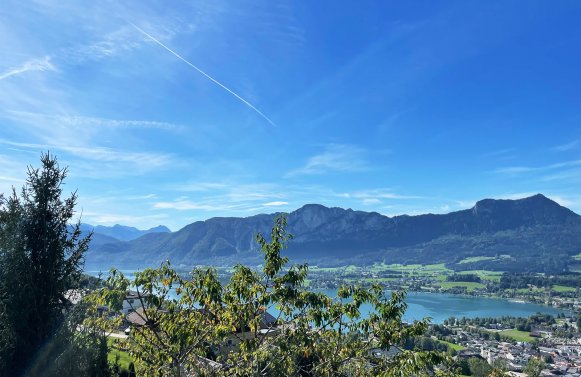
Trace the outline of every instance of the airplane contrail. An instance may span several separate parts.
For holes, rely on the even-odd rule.
[[[140,28],[134,24],[130,22],[133,27],[142,34],[150,39],[154,42],[162,47],[169,52],[182,61],[219,86],[235,97],[242,102],[247,106],[253,110],[273,126],[277,126],[275,123],[257,108],[249,102],[217,80],[215,79],[205,72],[165,45],[157,39]]]

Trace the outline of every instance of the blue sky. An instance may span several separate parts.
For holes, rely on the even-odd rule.
[[[22,184],[27,164],[37,165],[41,151],[51,150],[70,171],[66,190],[77,190],[84,223],[110,225],[118,223],[144,228],[164,224],[175,230],[193,221],[219,216],[240,216],[293,210],[309,202],[393,214],[444,213],[469,207],[481,198],[517,198],[541,192],[581,214],[581,4],[577,1],[368,1],[348,2],[326,1],[100,1],[82,2],[5,0],[0,10],[0,187],[3,193]]]

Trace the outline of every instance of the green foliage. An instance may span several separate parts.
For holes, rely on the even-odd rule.
[[[506,360],[501,358],[498,358],[493,361],[492,366],[492,371],[489,375],[489,377],[507,377],[509,376],[508,371],[508,365]]]
[[[478,358],[469,358],[468,362],[470,369],[471,375],[475,377],[486,377],[491,373],[493,369],[485,360]]]
[[[537,358],[533,357],[528,360],[528,361],[523,371],[525,373],[530,377],[539,377],[546,364],[545,363],[541,358]]]
[[[574,287],[567,286],[561,285],[553,285],[552,288],[553,291],[558,292],[576,292],[577,289]]]
[[[461,375],[465,375],[467,376],[471,374],[470,367],[468,360],[469,359],[464,358],[460,358],[457,360],[457,364],[459,369],[459,374]]]
[[[487,287],[483,284],[474,282],[461,282],[456,281],[458,282],[443,282],[439,283],[442,289],[447,290],[457,288],[465,288],[467,292],[471,292],[475,290],[476,289],[483,289]]]
[[[57,377],[72,376],[111,377],[111,371],[107,359],[108,351],[107,338],[100,329],[80,326],[87,315],[87,306],[83,304],[78,304],[68,312],[66,319],[59,330],[46,346],[36,363],[31,366],[27,372],[26,376],[52,376]]]
[[[71,332],[64,314],[68,307],[64,292],[77,286],[82,269],[83,255],[87,248],[90,237],[81,238],[80,223],[69,228],[69,221],[73,218],[76,199],[75,192],[65,199],[61,199],[63,182],[68,170],[60,168],[56,159],[48,153],[41,156],[42,169],[28,168],[28,177],[20,195],[14,189],[10,196],[0,198],[0,376],[10,376],[22,374],[25,369],[28,375],[48,375],[58,363],[54,360],[70,351]]]
[[[133,327],[130,338],[125,345],[136,362],[137,374],[147,376],[182,376],[186,371],[201,376],[362,376],[452,375],[450,358],[438,352],[404,350],[399,348],[406,340],[423,334],[427,327],[427,319],[406,326],[401,320],[406,308],[404,292],[395,292],[389,295],[378,285],[368,288],[344,286],[339,289],[337,298],[306,290],[305,283],[308,269],[306,265],[288,265],[288,258],[281,255],[291,237],[286,230],[286,217],[280,215],[275,221],[269,240],[259,234],[257,240],[264,256],[262,271],[257,271],[242,265],[235,266],[228,284],[222,285],[213,269],[194,269],[189,277],[180,276],[167,261],[157,269],[148,269],[136,274],[131,283],[120,272],[113,270],[103,289],[97,291],[88,299],[93,306],[106,305],[112,313],[86,320],[85,325],[110,330],[119,326],[122,320],[119,311],[127,288],[132,285],[140,294],[140,303],[147,309],[136,311],[146,325]],[[360,314],[360,308],[367,303],[375,308],[366,319]],[[267,311],[278,314],[274,321],[265,321]],[[389,358],[376,350],[398,351]]]

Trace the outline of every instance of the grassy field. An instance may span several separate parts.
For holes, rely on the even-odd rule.
[[[481,280],[486,280],[490,281],[499,282],[502,276],[503,272],[501,271],[478,270],[477,270],[469,270],[465,271],[461,271],[457,273],[460,274],[474,274],[480,277]]]
[[[516,330],[517,329],[512,329],[514,330],[505,330],[500,332],[500,334],[506,336],[515,340],[515,341],[522,342],[532,342],[536,338],[530,337],[529,332]]]
[[[483,284],[475,282],[441,282],[437,284],[439,284],[441,288],[445,290],[454,288],[459,287],[466,287],[467,291],[470,292],[474,291],[474,289],[484,289],[486,286]]]
[[[108,361],[113,364],[118,356],[118,362],[121,369],[128,370],[130,364],[133,360],[126,351],[122,351],[112,347],[114,347],[115,338],[108,338],[107,342],[110,350],[108,356]]]
[[[357,272],[362,268],[352,265],[348,265],[350,266],[334,267],[325,267],[313,266],[309,266],[309,271],[312,272],[317,273],[315,272],[336,273],[340,274],[345,273],[350,273]]]
[[[377,263],[373,265],[364,267],[351,265],[344,267],[328,267],[310,266],[309,269],[311,273],[331,273],[339,275],[350,273],[361,273],[365,272],[374,274],[378,274],[385,272],[401,273],[402,275],[416,277],[425,276],[434,277],[451,273],[453,271],[445,267],[444,263],[436,264],[426,264],[428,265],[416,264],[405,265],[399,264],[391,264]]]
[[[497,257],[482,256],[470,257],[464,259],[457,263],[460,264],[464,264],[477,262],[484,261],[500,260],[512,258],[511,257],[510,255],[501,255]]]
[[[464,264],[478,262],[480,261],[493,260],[497,258],[493,257],[488,257],[482,256],[479,256],[475,257],[469,257],[464,259],[457,263],[460,264]]]
[[[444,344],[445,344],[451,348],[457,351],[463,350],[466,348],[462,346],[457,344],[441,340],[438,341]]]
[[[443,263],[437,264],[427,264],[429,265],[415,264],[406,265],[398,264],[375,264],[369,268],[370,273],[371,272],[377,273],[385,271],[405,272],[414,275],[422,275],[427,274],[451,272],[451,270],[447,269]]]
[[[556,292],[576,292],[576,288],[567,286],[559,285],[553,285],[551,289]]]
[[[536,287],[534,288],[520,288],[515,290],[516,293],[523,294],[531,293],[536,294],[542,293],[546,290],[543,288]]]

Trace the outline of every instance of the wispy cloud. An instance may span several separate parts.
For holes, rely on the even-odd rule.
[[[562,152],[569,151],[575,149],[579,146],[580,142],[579,140],[573,140],[573,141],[563,144],[556,146],[553,149],[557,151]]]
[[[128,152],[105,147],[81,147],[61,145],[41,144],[14,142],[0,139],[0,144],[9,145],[32,150],[43,151],[51,150],[52,151],[62,151],[82,159],[101,162],[120,163],[127,163],[133,166],[134,170],[128,170],[126,174],[138,174],[168,165],[174,161],[172,155],[161,153],[139,152]],[[95,167],[95,169],[101,169],[104,167]]]
[[[290,203],[283,201],[274,201],[272,202],[264,203],[263,206],[268,207],[274,207],[287,205]]]
[[[48,56],[44,56],[46,57],[32,59],[27,61],[21,65],[16,67],[12,67],[3,73],[0,73],[0,80],[2,80],[28,72],[35,71],[56,71],[56,67],[51,63],[51,58]]]
[[[90,61],[97,61],[108,58],[139,48],[143,43],[139,38],[135,38],[133,31],[129,26],[123,26],[115,30],[92,42],[80,45],[73,46],[65,49],[59,53],[62,58],[76,64],[81,64]]]
[[[208,198],[221,198],[233,202],[260,201],[271,199],[280,199],[285,197],[284,188],[272,183],[253,183],[253,184],[234,182],[192,182],[183,184],[171,185],[167,188],[173,191],[189,192],[202,193],[203,197]]]
[[[399,201],[404,200],[415,200],[426,199],[425,197],[416,195],[405,195],[396,193],[391,190],[385,189],[375,189],[371,190],[358,191],[353,193],[347,194],[347,197],[356,199],[361,201],[362,204],[367,205],[375,205],[383,203],[385,201],[391,201],[395,200]]]
[[[475,204],[477,200],[454,200],[454,202],[457,208],[460,209],[465,209],[472,208]]]
[[[495,173],[515,175],[524,173],[537,172],[547,171],[565,168],[577,166],[581,166],[581,160],[572,160],[547,165],[537,166],[516,166],[504,167],[494,170]]]
[[[153,204],[153,208],[158,209],[171,209],[179,211],[199,210],[210,211],[227,211],[238,209],[240,209],[245,206],[238,204],[223,204],[198,202],[185,199],[180,199],[172,201],[163,201],[157,202]]]
[[[40,113],[20,111],[6,111],[4,117],[24,123],[37,124],[41,124],[48,128],[49,126],[56,125],[63,127],[79,128],[86,132],[89,127],[100,131],[104,128],[119,129],[132,129],[130,128],[144,129],[179,130],[184,127],[168,122],[148,120],[112,119],[96,117],[92,117],[77,115],[56,115]]]
[[[226,188],[230,185],[224,183],[212,182],[195,182],[193,183],[188,183],[172,185],[169,189],[177,191],[188,192],[203,192],[208,191],[221,190]]]
[[[546,182],[569,181],[575,180],[577,181],[581,180],[581,169],[577,168],[568,169],[550,174],[543,175],[540,179]]]
[[[304,166],[290,171],[284,176],[288,178],[296,176],[305,175],[323,174],[331,172],[346,172],[363,171],[368,169],[368,163],[365,157],[367,152],[363,149],[354,145],[336,144],[331,144],[326,146],[322,153],[310,157]]]
[[[138,195],[134,195],[125,197],[126,200],[142,200],[153,199],[157,198],[157,194],[155,194],[151,193],[153,194]]]
[[[486,159],[491,158],[501,158],[506,159],[514,157],[514,149],[512,148],[506,148],[508,149],[503,149],[495,150],[482,154],[481,157]]]

